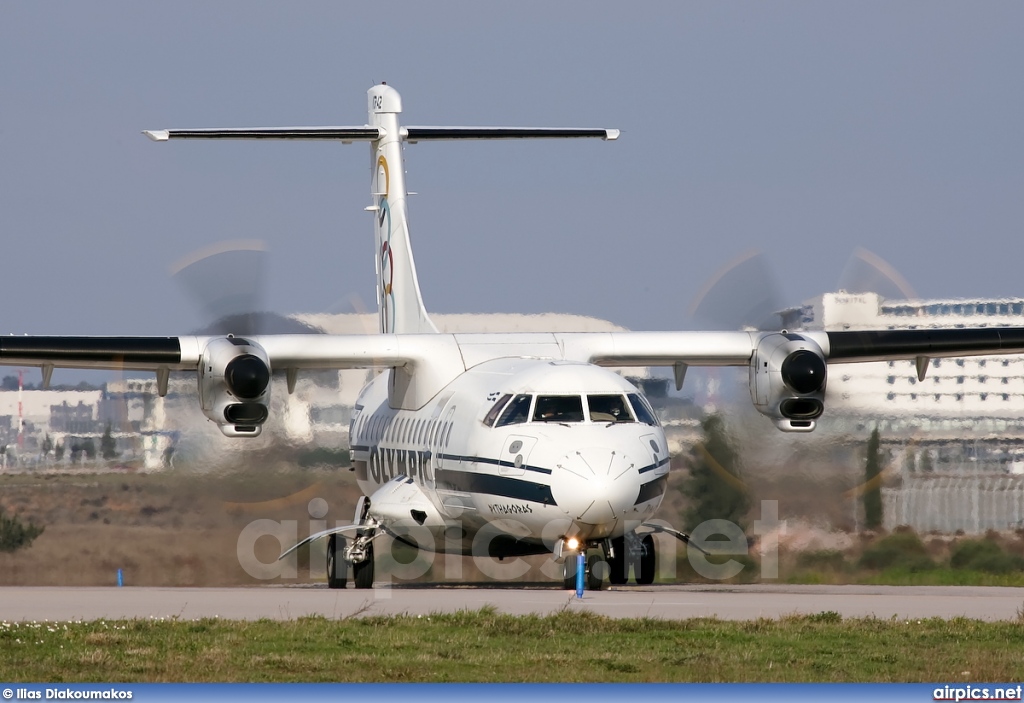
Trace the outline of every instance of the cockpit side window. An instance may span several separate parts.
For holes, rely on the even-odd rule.
[[[639,422],[657,427],[660,424],[653,410],[644,398],[638,394],[635,393],[627,395],[637,416]]]
[[[533,418],[537,422],[552,422],[571,423],[582,422],[584,418],[583,414],[582,399],[579,395],[573,396],[538,396]]]
[[[629,423],[635,421],[623,395],[618,394],[613,395],[587,395],[590,416],[591,422]]]
[[[511,397],[511,394],[504,394],[494,405],[489,411],[483,421],[484,426],[492,427],[498,417],[500,412]]]
[[[518,395],[510,402],[500,416],[495,427],[500,427],[513,424],[518,424],[527,422],[532,398],[530,395]]]

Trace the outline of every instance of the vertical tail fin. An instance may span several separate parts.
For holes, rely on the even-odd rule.
[[[350,127],[315,127],[148,130],[143,133],[155,141],[174,139],[272,139],[354,141],[371,142],[371,189],[374,203],[368,208],[374,215],[379,329],[381,333],[428,333],[437,331],[426,312],[419,287],[409,237],[405,175],[402,154],[402,142],[543,138],[597,138],[614,141],[619,135],[619,130],[603,129],[493,127],[401,127],[399,121],[402,105],[399,92],[384,83],[368,90],[369,116],[367,125]]]
[[[372,87],[368,92],[369,112],[369,126],[380,128],[381,137],[371,144],[371,160],[374,227],[377,258],[376,264],[379,329],[381,333],[426,333],[438,331],[426,313],[419,286],[409,236],[406,183],[402,152],[402,133],[399,123],[399,115],[402,111],[400,94],[393,88],[384,84]]]

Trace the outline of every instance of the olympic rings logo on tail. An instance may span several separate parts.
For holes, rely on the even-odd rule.
[[[390,178],[388,162],[382,154],[377,160],[378,170],[378,191],[382,192],[378,206],[378,226],[381,230],[382,234],[379,268],[380,275],[379,288],[381,298],[379,302],[381,322],[381,331],[386,333],[394,331],[394,256],[390,241],[392,233],[392,223],[388,197],[390,190]],[[384,188],[380,189],[380,175],[382,171],[384,179]]]

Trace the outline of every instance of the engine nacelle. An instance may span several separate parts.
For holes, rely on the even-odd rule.
[[[269,359],[264,349],[255,343],[240,337],[229,336],[211,339],[204,350],[198,376],[200,403],[204,414],[217,425],[227,437],[254,437],[259,435],[269,415],[271,370]]]
[[[772,419],[780,430],[790,432],[809,432],[815,429],[815,420],[823,413],[827,374],[827,367],[824,354],[817,343],[798,334],[784,332],[764,335],[760,340],[750,362],[749,385],[752,400],[757,410]]]

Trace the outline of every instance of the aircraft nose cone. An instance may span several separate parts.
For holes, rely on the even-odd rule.
[[[565,455],[556,465],[556,469],[552,474],[552,494],[557,504],[565,510],[573,520],[594,525],[601,525],[622,517],[625,512],[634,506],[639,493],[640,477],[635,463],[626,455],[607,448],[586,448]]]

